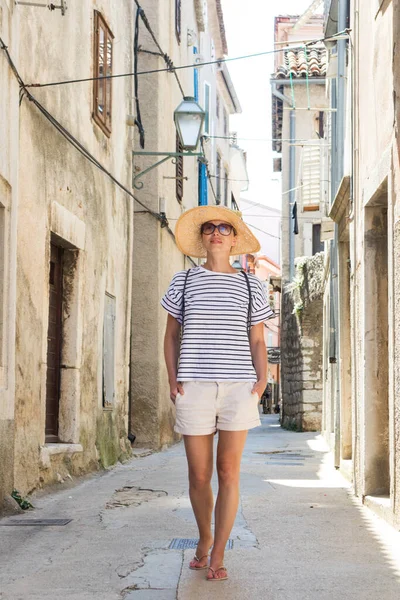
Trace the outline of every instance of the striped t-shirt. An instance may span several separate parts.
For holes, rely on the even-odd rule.
[[[185,318],[177,377],[178,381],[201,380],[208,381],[255,381],[257,377],[252,362],[247,328],[249,299],[248,287],[243,273],[228,274],[211,271],[199,266],[190,270],[185,291]],[[248,274],[252,298],[251,321],[252,326],[275,316],[269,305],[265,290],[261,282],[255,275]],[[182,324],[182,301],[184,281],[187,271],[180,271],[174,276],[168,289],[161,301],[163,307]]]

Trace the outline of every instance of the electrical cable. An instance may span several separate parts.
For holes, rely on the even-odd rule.
[[[222,58],[198,63],[194,63],[178,66],[172,65],[165,68],[136,72],[132,72],[112,75],[108,75],[69,80],[64,80],[56,82],[42,83],[33,83],[24,85],[27,88],[34,87],[38,87],[42,88],[75,83],[80,83],[98,80],[99,79],[110,79],[126,77],[131,77],[135,75],[145,75],[163,72],[173,72],[186,69],[198,68],[202,66],[206,66],[247,59],[260,57],[285,51],[304,48],[305,44],[295,46],[270,50],[262,52],[228,58]],[[307,46],[326,41],[326,40],[333,41],[334,38],[344,34],[348,35],[351,30],[347,29],[327,38],[322,38],[306,43]]]
[[[235,135],[226,136],[204,135],[203,137],[207,139],[221,139],[230,140],[234,142],[239,140],[243,141],[266,142],[280,141],[281,142],[293,142],[297,143],[306,142],[318,142],[318,139],[297,139],[291,140],[293,139],[269,138],[251,138],[239,137]],[[314,144],[319,146],[321,144]]]
[[[135,121],[135,125],[137,126],[139,133],[139,140],[141,148],[144,149],[145,145],[145,132],[141,117],[139,98],[138,94],[139,84],[138,76],[136,74],[134,77],[135,95],[136,114]],[[138,60],[139,36],[139,24],[140,10],[138,7],[136,14],[135,22],[134,41],[134,66],[135,72],[137,72]]]
[[[52,115],[42,106],[40,102],[33,97],[31,93],[26,90],[26,87],[19,73],[12,60],[7,47],[0,37],[0,47],[5,53],[8,63],[18,82],[22,91],[20,94],[20,103],[25,95],[66,140],[90,162],[106,175],[121,189],[130,197],[146,210],[145,211],[161,223],[161,227],[166,229],[175,242],[175,236],[168,224],[166,217],[150,209],[134,195],[131,191],[111,174],[77,139]],[[189,257],[187,257],[195,267],[196,263]]]
[[[186,97],[184,91],[172,61],[168,55],[164,53],[153,31],[145,13],[144,9],[139,4],[138,0],[134,0],[141,18],[148,31],[152,38],[154,43],[158,49],[165,62],[167,66],[167,70],[173,72],[182,96],[182,97]],[[135,70],[136,72],[136,65]]]
[[[246,225],[255,229],[269,236],[280,240],[281,239],[280,236],[276,236],[251,224],[244,221]]]

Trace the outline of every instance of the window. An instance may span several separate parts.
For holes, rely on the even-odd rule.
[[[113,51],[113,35],[101,14],[96,10],[94,22],[95,26],[94,37],[94,77],[105,77],[112,74]],[[111,132],[112,98],[112,79],[95,79],[93,83],[94,108],[93,113],[94,120],[102,129],[108,137]]]
[[[228,174],[226,170],[224,168],[224,205],[227,206],[228,206]]]
[[[182,12],[182,4],[181,0],[175,0],[175,31],[177,40],[180,45],[181,39],[181,26],[182,20],[181,16]]]
[[[324,251],[324,244],[321,240],[321,224],[313,224],[312,229],[312,254],[315,255],[316,253]]]
[[[183,156],[176,157],[176,197],[179,203],[181,203],[183,199],[183,179],[184,175],[183,164]],[[182,153],[184,149],[180,141],[178,134],[176,136],[176,153]]]
[[[217,199],[216,197],[217,204],[220,204],[221,200],[221,158],[219,154],[217,152],[216,171],[216,193]]]
[[[211,134],[210,133],[210,84],[206,83],[204,83],[204,109],[205,113],[204,126],[204,133],[207,135]]]
[[[322,174],[321,153],[321,149],[319,145],[314,145],[310,146],[305,146],[302,151],[301,157],[300,174],[300,182],[299,195],[301,195],[302,205],[303,211],[319,211],[321,198],[321,181],[323,178]]]
[[[49,271],[49,304],[47,341],[47,364],[46,387],[46,412],[45,429],[46,443],[59,441],[59,422],[61,367],[62,332],[63,310],[63,260],[64,252],[61,247],[51,244]]]

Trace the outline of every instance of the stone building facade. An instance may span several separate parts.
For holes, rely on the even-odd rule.
[[[195,97],[206,113],[203,131],[203,148],[207,166],[195,157],[184,157],[177,166],[168,161],[140,178],[143,187],[134,191],[140,201],[157,213],[163,205],[169,227],[162,227],[136,204],[135,209],[131,374],[132,409],[129,428],[136,434],[138,443],[157,448],[174,441],[176,437],[173,431],[174,409],[169,397],[169,387],[163,352],[163,341],[167,315],[159,302],[175,273],[198,262],[182,255],[175,245],[173,234],[176,222],[182,212],[200,204],[220,204],[235,208],[240,192],[231,180],[247,177],[244,153],[231,145],[229,138],[229,115],[241,110],[227,67],[222,63],[177,71],[182,90],[170,72],[141,77],[137,91],[145,137],[144,149],[140,145],[140,137],[136,131],[135,150],[151,152],[173,151],[177,149],[173,113],[182,99],[182,94]],[[227,55],[227,46],[220,0],[167,0],[144,0],[142,4],[159,44],[176,66],[180,65],[214,61]],[[141,25],[138,61],[140,70],[146,71],[165,67],[164,58],[150,53],[157,50],[149,33]],[[134,154],[134,173],[139,173],[156,162],[157,157]]]
[[[272,148],[278,154],[274,161],[274,170],[282,172],[282,200],[281,249],[280,258],[283,282],[292,281],[295,275],[295,258],[305,256],[311,256],[323,250],[321,231],[322,222],[327,214],[327,155],[326,146],[323,142],[324,132],[324,114],[329,107],[325,91],[326,75],[326,51],[324,45],[320,43],[303,48],[296,47],[295,40],[312,40],[322,38],[323,18],[319,14],[310,17],[298,27],[299,16],[275,16],[275,49],[283,49],[275,54],[274,72],[270,80],[272,95]],[[290,45],[294,48],[285,50],[285,45]]]
[[[399,528],[400,522],[400,420],[399,284],[400,228],[399,191],[399,154],[398,135],[399,123],[400,65],[397,47],[399,32],[400,2],[345,2],[334,0],[325,2],[325,33],[329,36],[350,27],[351,42],[344,40],[333,43],[330,52],[330,62],[333,68],[335,89],[331,90],[331,101],[336,99],[337,115],[333,133],[330,177],[333,182],[330,215],[335,224],[335,236],[330,250],[329,261],[335,267],[327,281],[325,295],[331,307],[337,306],[336,318],[326,321],[325,329],[333,327],[334,339],[325,338],[325,355],[334,358],[336,370],[328,381],[324,395],[324,414],[323,432],[335,452],[335,463],[352,481],[355,491],[364,503]]]
[[[0,463],[7,468],[7,494],[15,486],[23,495],[44,484],[110,464],[129,455],[128,428],[129,355],[133,232],[133,199],[95,165],[95,160],[129,190],[131,183],[132,130],[125,121],[133,111],[134,88],[131,77],[95,83],[90,81],[59,86],[32,88],[23,97],[18,111],[18,88],[4,52],[0,50],[1,79],[8,81],[5,113],[1,111],[2,126],[8,133],[9,158],[1,149],[1,176],[0,225],[6,232],[6,254],[0,253],[6,271],[0,269],[2,308],[8,304],[8,326],[0,319],[2,349],[7,332],[9,344],[6,387],[5,382],[5,355],[0,353],[0,419],[2,423],[6,405],[7,437],[4,444],[2,435]],[[70,2],[67,11],[20,5],[1,0],[1,34],[24,83],[44,83],[134,71],[132,54],[134,22],[133,3],[115,3],[108,0]],[[53,118],[75,139],[75,148],[61,133]],[[76,148],[78,142],[93,158],[88,161]],[[15,243],[15,219],[18,223],[18,237]],[[14,466],[7,457],[14,453]],[[15,368],[12,364],[15,338]]]
[[[18,198],[18,170],[19,154],[18,141],[19,123],[18,94],[19,90],[17,80],[11,77],[8,64],[3,56],[4,50],[0,49],[0,167],[0,466],[0,508],[5,498],[13,489],[15,412],[14,398],[15,394],[15,335],[16,313],[15,305],[16,293],[17,220]],[[8,52],[18,60],[19,50],[18,23],[12,16],[12,9],[1,1],[0,6],[0,35],[2,42],[8,46]]]
[[[312,257],[298,259],[296,267],[296,277],[294,282],[284,287],[282,298],[281,374],[282,398],[282,407],[281,422],[284,427],[301,431],[319,431],[321,427],[322,405],[322,358],[323,336],[322,325],[323,303],[323,285],[324,257],[322,252]]]

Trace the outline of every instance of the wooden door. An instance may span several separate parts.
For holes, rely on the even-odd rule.
[[[48,330],[47,367],[46,392],[46,422],[45,433],[47,442],[58,441],[58,430],[60,383],[61,350],[62,316],[62,275],[63,253],[63,249],[51,243],[51,251],[49,277],[49,307]]]

